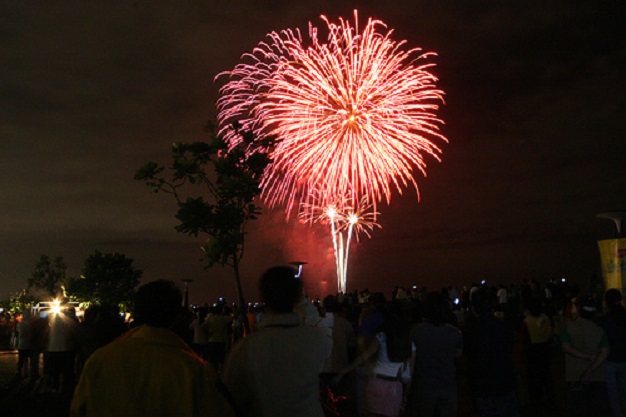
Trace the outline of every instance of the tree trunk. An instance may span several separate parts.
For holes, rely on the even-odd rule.
[[[238,297],[239,302],[239,306],[238,313],[242,320],[246,334],[250,334],[250,326],[248,321],[247,312],[247,305],[244,297],[242,288],[240,280],[239,268],[239,264],[236,253],[234,259],[233,265],[233,269]]]

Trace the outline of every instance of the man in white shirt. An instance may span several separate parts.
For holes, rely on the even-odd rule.
[[[332,348],[332,339],[330,333],[323,328],[304,325],[303,318],[294,312],[294,308],[302,298],[302,280],[295,277],[295,270],[290,267],[274,267],[266,271],[261,278],[260,285],[261,296],[266,305],[267,316],[258,325],[259,329],[235,345],[225,363],[223,375],[224,381],[241,413],[246,416],[280,416],[323,417],[324,413],[318,398],[319,375]]]

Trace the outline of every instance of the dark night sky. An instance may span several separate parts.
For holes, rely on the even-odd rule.
[[[123,252],[144,270],[144,280],[192,278],[191,301],[202,302],[224,295],[234,299],[234,287],[228,270],[202,268],[198,241],[175,233],[175,202],[132,180],[135,169],[148,160],[168,161],[171,142],[202,140],[205,121],[215,119],[216,73],[229,69],[268,32],[289,27],[307,28],[309,20],[321,26],[320,14],[351,19],[356,6],[362,20],[373,15],[395,30],[394,38],[439,54],[435,71],[447,96],[441,114],[450,143],[443,145],[443,161],[428,160],[428,178],[419,178],[421,202],[411,189],[380,208],[382,228],[352,248],[348,287],[390,290],[394,284],[418,283],[432,288],[486,278],[496,283],[529,278],[545,279],[563,275],[582,282],[599,269],[596,239],[614,237],[612,223],[595,218],[598,212],[626,208],[626,16],[622,1],[536,1],[402,0],[345,2],[320,0],[186,1],[53,2],[3,1],[0,10],[0,299],[23,288],[40,254],[65,257],[70,275],[77,276],[86,257],[96,250]],[[305,272],[311,294],[319,293],[319,280],[329,279],[329,289],[335,288],[330,240],[325,230],[285,221],[281,209],[264,215],[250,231],[243,268],[244,284],[251,299],[256,297],[256,278],[265,267],[294,260],[308,260]]]

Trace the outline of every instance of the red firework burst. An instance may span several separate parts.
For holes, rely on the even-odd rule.
[[[430,155],[439,161],[440,149],[432,139],[447,141],[438,128],[444,123],[435,115],[444,93],[436,87],[437,78],[429,71],[435,65],[428,61],[435,53],[423,53],[420,48],[406,49],[406,41],[394,41],[384,22],[370,18],[361,33],[358,27],[358,18],[355,10],[355,27],[341,17],[336,24],[321,16],[328,29],[326,39],[320,39],[317,28],[309,24],[309,37],[305,42],[297,29],[269,33],[267,42],[262,42],[232,70],[221,74],[229,77],[229,81],[221,88],[218,103],[220,133],[235,145],[238,139],[231,126],[234,121],[239,121],[244,129],[251,129],[259,141],[273,135],[277,140],[271,155],[273,162],[268,168],[262,183],[264,201],[271,207],[284,204],[289,213],[293,207],[311,207],[315,196],[314,206],[329,206],[340,196],[349,195],[353,202],[365,198],[374,205],[384,200],[388,203],[394,188],[400,192],[411,184],[420,195],[414,176],[415,169],[426,175],[424,156]]]

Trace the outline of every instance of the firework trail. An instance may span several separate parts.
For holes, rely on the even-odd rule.
[[[305,203],[298,216],[306,222],[328,224],[330,227],[333,246],[336,261],[338,292],[347,293],[347,274],[350,244],[353,236],[358,240],[361,233],[370,237],[373,229],[381,226],[375,220],[377,213],[373,209],[373,205],[364,197],[355,204],[349,195],[330,205],[320,206],[309,203]]]

